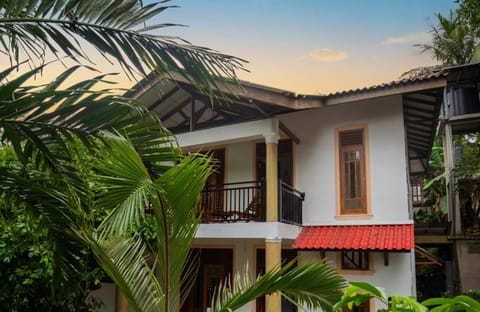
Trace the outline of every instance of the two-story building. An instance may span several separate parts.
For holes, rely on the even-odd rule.
[[[326,257],[347,280],[361,280],[386,288],[389,294],[415,295],[415,248],[410,179],[425,173],[449,71],[439,71],[434,73],[371,87],[325,95],[302,95],[245,82],[240,90],[233,85],[223,85],[218,97],[212,99],[200,93],[182,77],[172,79],[150,77],[151,83],[140,82],[127,96],[136,98],[156,114],[167,128],[174,133],[185,152],[211,152],[216,160],[217,170],[210,178],[202,194],[201,205],[202,223],[197,233],[194,248],[199,253],[200,267],[194,289],[181,311],[206,311],[211,294],[219,281],[249,265],[251,277],[296,257],[299,262],[316,261]],[[282,299],[269,297],[246,306],[242,311],[295,311],[294,307]],[[374,311],[374,302],[364,309]]]
[[[231,99],[224,102],[220,96],[212,101],[180,77],[174,81],[157,78],[162,83],[140,84],[128,95],[138,99],[157,114],[167,128],[174,133],[185,152],[211,151],[216,159],[217,167],[202,195],[201,210],[203,220],[196,237],[195,250],[200,253],[201,267],[194,288],[182,311],[205,311],[209,304],[209,298],[219,281],[249,265],[252,277],[296,256],[300,262],[327,258],[348,280],[363,280],[386,288],[390,294],[415,295],[415,270],[414,237],[409,184],[409,177],[425,170],[436,126],[445,84],[445,73],[437,73],[368,88],[347,91],[324,96],[302,95],[244,82],[241,89],[232,95],[228,87],[219,91]],[[244,311],[293,311],[293,306],[278,299],[266,298],[246,307]]]

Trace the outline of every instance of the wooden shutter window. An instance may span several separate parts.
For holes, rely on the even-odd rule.
[[[363,129],[358,129],[360,130],[346,131],[340,132],[340,138],[341,146],[354,145],[355,145],[363,144]]]
[[[342,214],[363,214],[367,212],[366,205],[366,189],[365,184],[366,176],[365,171],[364,140],[364,129],[356,129],[354,130],[343,131],[339,132],[339,137],[340,181],[340,185],[341,195],[340,193],[341,211]]]

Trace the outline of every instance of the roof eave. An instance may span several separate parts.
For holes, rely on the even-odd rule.
[[[445,77],[438,77],[440,78],[418,81],[411,83],[405,83],[401,85],[390,86],[381,88],[371,89],[364,91],[360,91],[356,92],[354,91],[344,94],[328,96],[325,99],[325,106],[342,104],[382,97],[387,96],[404,94],[434,89],[443,88],[447,85],[447,81]]]

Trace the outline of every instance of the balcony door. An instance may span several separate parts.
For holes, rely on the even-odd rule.
[[[204,218],[208,219],[214,217],[224,211],[224,205],[225,201],[223,187],[224,189],[225,177],[225,148],[215,149],[211,151],[213,164],[214,164],[215,171],[208,177],[205,188],[206,191],[202,199],[202,207],[204,214]]]
[[[220,283],[224,281],[227,276],[232,276],[233,268],[233,249],[229,248],[196,248],[191,250],[198,257],[199,265],[195,281],[190,293],[179,311],[184,312],[206,312],[210,306],[213,293],[219,287]]]

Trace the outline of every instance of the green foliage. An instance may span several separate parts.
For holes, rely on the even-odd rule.
[[[383,312],[425,312],[429,311],[436,312],[453,312],[457,311],[476,312],[480,312],[480,302],[466,295],[462,295],[452,298],[434,298],[428,299],[420,303],[412,296],[401,296],[395,295],[387,297],[385,290],[365,282],[350,282],[350,285],[345,289],[341,300],[334,305],[334,311],[342,311],[345,309],[352,309],[353,306],[358,306],[373,298],[377,299],[387,307],[376,310]]]
[[[459,311],[472,312],[476,312],[480,311],[480,302],[479,302],[468,296],[460,295],[453,298],[434,298],[428,299],[422,302],[422,304],[428,307],[432,307],[429,311],[436,312],[452,312]]]
[[[15,230],[16,215],[28,214],[40,223],[32,232],[41,235],[41,240],[32,242],[27,235],[6,236],[2,248],[7,260],[17,255],[24,258],[23,249],[9,249],[13,243],[20,246],[31,244],[43,248],[27,254],[32,256],[28,265],[39,259],[49,259],[38,263],[47,276],[38,276],[36,268],[24,267],[22,275],[29,283],[36,284],[36,278],[51,278],[50,282],[40,283],[51,290],[48,299],[39,290],[29,289],[29,294],[49,303],[60,300],[62,291],[77,297],[77,291],[83,288],[77,274],[85,275],[87,250],[79,232],[93,233],[94,228],[115,206],[96,205],[94,199],[103,189],[98,190],[91,168],[98,146],[102,145],[102,130],[119,131],[130,139],[141,154],[140,161],[148,163],[150,171],[160,173],[165,172],[165,166],[156,160],[169,161],[175,159],[170,146],[176,143],[155,117],[129,99],[117,95],[118,89],[101,89],[98,85],[109,85],[109,75],[95,72],[91,67],[79,65],[83,62],[93,64],[94,58],[85,52],[95,48],[106,61],[116,60],[127,74],[138,72],[145,74],[152,69],[163,75],[181,74],[207,93],[225,77],[235,78],[235,70],[242,67],[242,60],[190,44],[175,38],[148,33],[171,24],[145,25],[151,18],[168,8],[163,1],[156,1],[143,6],[141,1],[96,1],[93,7],[89,1],[38,0],[0,1],[0,52],[10,57],[10,66],[0,68],[0,136],[1,146],[8,149],[8,154],[19,161],[13,162],[3,159],[0,169],[0,195],[6,204],[2,209],[3,219]],[[52,55],[62,63],[65,56],[75,63],[46,85],[33,85],[29,81],[49,68],[44,61]],[[93,78],[70,84],[71,77],[84,75],[78,71],[85,70],[95,73]],[[17,272],[13,266],[11,271],[4,271],[13,282]],[[24,71],[25,63],[29,64],[28,70]]]
[[[432,150],[428,166],[427,174],[424,180],[424,185],[423,189],[424,193],[424,206],[432,207],[432,211],[428,211],[417,209],[414,211],[414,215],[417,221],[421,222],[442,221],[445,219],[447,213],[446,190],[443,148],[440,137],[436,137],[433,143]]]
[[[67,0],[7,0],[0,3],[0,51],[8,55],[12,65],[0,71],[0,140],[8,155],[14,155],[19,162],[3,161],[0,171],[0,197],[6,204],[2,209],[2,220],[9,220],[8,233],[2,233],[2,262],[11,264],[14,257],[40,262],[40,266],[14,266],[5,271],[5,280],[22,281],[22,285],[48,285],[52,291],[49,297],[41,289],[30,289],[29,293],[46,305],[25,308],[6,306],[7,310],[27,310],[56,309],[79,310],[77,298],[82,304],[98,271],[90,267],[90,252],[127,297],[132,307],[138,311],[177,311],[193,282],[194,270],[186,261],[199,223],[195,210],[201,190],[211,170],[208,158],[198,155],[182,156],[173,136],[144,108],[108,89],[98,90],[98,83],[108,84],[108,75],[100,74],[90,79],[69,85],[68,81],[82,67],[81,63],[93,60],[84,47],[94,47],[105,60],[115,59],[129,76],[139,71],[148,80],[156,75],[145,75],[151,70],[163,77],[179,75],[190,81],[202,92],[213,97],[215,88],[230,78],[236,81],[236,70],[241,69],[245,61],[204,48],[194,46],[180,39],[151,33],[171,24],[146,25],[151,18],[168,8],[162,0],[143,5],[143,1],[127,0],[98,0],[93,7],[89,1]],[[297,267],[287,272],[282,270],[267,273],[258,284],[252,284],[256,297],[272,291],[280,291],[293,300],[300,300],[312,306],[329,306],[336,298],[343,279],[321,262],[314,265]],[[43,86],[30,85],[28,81],[45,69],[45,58],[49,53],[61,61],[64,55],[77,64],[68,68],[51,82]],[[21,235],[26,223],[20,216],[30,216],[33,238]],[[32,69],[18,75],[12,74],[22,66],[22,59],[26,59]],[[142,228],[147,218],[153,220],[143,235],[132,233],[135,228]],[[235,299],[235,308],[247,303],[252,295]],[[145,216],[145,207],[154,211],[152,216]],[[18,302],[29,302],[22,293]],[[12,249],[14,243],[25,248]],[[225,87],[236,86],[229,81]],[[17,294],[6,293],[13,299]],[[15,237],[8,236],[19,231]]]
[[[215,294],[209,312],[221,312],[234,311],[240,308],[248,302],[250,302],[266,294],[278,292],[295,304],[300,304],[309,308],[320,308],[324,311],[328,311],[332,309],[334,303],[340,299],[341,294],[340,289],[346,285],[345,280],[339,275],[335,271],[328,263],[322,261],[305,264],[294,267],[295,261],[270,271],[261,276],[257,277],[256,281],[252,282],[250,273],[247,266],[244,275],[236,274],[231,282],[228,280],[219,287]]]
[[[447,214],[443,210],[431,211],[426,209],[422,207],[415,207],[413,210],[415,223],[416,222],[426,224],[441,223],[447,221],[446,218]]]
[[[446,17],[438,13],[436,17],[438,21],[438,26],[432,27],[433,37],[431,44],[421,44],[422,52],[430,52],[436,60],[440,61],[444,65],[449,66],[465,64],[471,62],[476,46],[476,42],[474,34],[470,28],[462,22],[462,21],[455,12],[450,11],[450,15]]]
[[[0,197],[0,281],[0,310],[10,311],[91,311],[100,306],[100,302],[88,297],[91,290],[97,286],[104,273],[97,265],[91,252],[85,247],[80,247],[75,254],[76,270],[69,270],[68,279],[58,279],[57,273],[59,264],[58,255],[60,246],[56,238],[52,239],[52,233],[48,218],[29,209],[28,203],[5,191]],[[3,168],[7,168],[13,173],[27,177],[30,182],[39,178],[41,174],[33,170],[32,164],[28,163],[24,165],[17,158],[12,146],[1,146],[0,151],[0,164]],[[87,181],[90,172],[88,165],[88,157],[85,157],[85,149],[70,141],[71,152],[75,151],[76,163]],[[90,211],[90,215],[95,215],[96,211]]]
[[[69,281],[57,283],[54,277],[54,266],[55,246],[48,236],[48,229],[42,225],[42,220],[31,215],[22,206],[18,206],[14,203],[3,198],[1,202],[0,213],[2,217],[0,224],[0,281],[0,310],[5,311],[92,311],[99,307],[100,303],[88,296],[91,290],[96,287],[103,275],[103,271],[96,264],[91,253],[85,247],[77,254],[81,265],[79,270],[69,277]]]
[[[388,298],[385,289],[380,287],[376,287],[366,282],[350,281],[348,287],[344,291],[340,301],[337,302],[333,307],[333,311],[342,311],[345,309],[351,310],[355,306],[359,306],[366,302],[372,298],[376,298],[385,303],[388,303]]]
[[[480,37],[480,1],[476,0],[456,0],[454,1],[460,4],[457,10],[457,14],[462,21],[464,23],[474,30],[476,35]]]
[[[460,65],[480,61],[480,4],[478,0],[456,0],[460,5],[456,11],[450,11],[449,16],[444,16],[438,12],[435,16],[439,25],[432,27],[433,38],[431,44],[424,44],[416,45],[421,47],[423,52],[430,52],[435,59],[439,61],[445,66]]]

